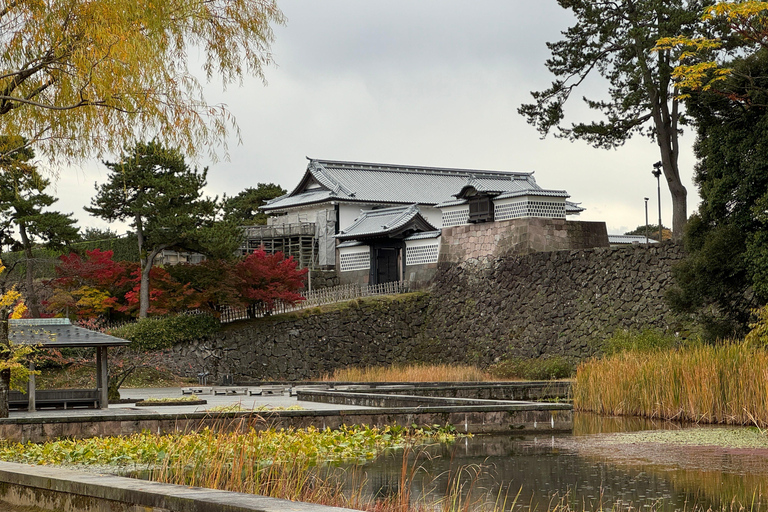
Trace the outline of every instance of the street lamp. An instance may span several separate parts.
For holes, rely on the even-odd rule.
[[[644,200],[645,204],[645,235],[646,241],[645,239],[646,246],[649,242],[648,231],[648,223],[649,225],[648,216],[648,204],[649,198],[645,196]]]
[[[663,163],[660,161],[653,164],[653,169],[652,173],[657,179],[658,206],[659,214],[659,243],[663,242],[662,241],[662,231],[661,208],[660,180],[662,172],[661,168]]]

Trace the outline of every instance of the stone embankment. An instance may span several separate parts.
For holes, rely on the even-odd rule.
[[[575,358],[587,357],[599,350],[599,344],[616,330],[653,328],[671,331],[681,330],[682,323],[669,310],[662,296],[672,284],[671,266],[683,257],[681,248],[668,242],[659,246],[562,251],[443,265],[429,292],[354,301],[332,307],[230,324],[214,337],[174,348],[167,365],[191,377],[204,370],[213,375],[232,374],[236,380],[273,379],[299,380],[315,378],[334,369],[349,366],[385,365],[409,362],[490,364],[506,356],[536,357],[544,355],[563,355]]]

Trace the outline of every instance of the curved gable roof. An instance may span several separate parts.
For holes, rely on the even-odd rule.
[[[355,240],[396,235],[410,229],[420,232],[432,232],[437,229],[421,216],[418,206],[414,204],[409,206],[402,206],[365,211],[349,226],[334,237],[340,240]]]
[[[449,200],[471,180],[482,188],[502,192],[533,190],[541,190],[531,173],[412,166],[310,159],[306,172],[295,189],[287,195],[271,200],[262,208],[267,211],[283,209],[333,200],[355,202],[435,205]],[[318,188],[311,188],[315,184],[320,184]]]

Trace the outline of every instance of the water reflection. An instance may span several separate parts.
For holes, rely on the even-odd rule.
[[[633,432],[645,430],[660,430],[665,429],[676,430],[690,426],[682,423],[663,420],[638,417],[620,416],[604,416],[588,413],[575,413],[573,421],[573,436],[597,434],[602,434],[626,432]]]
[[[594,434],[643,430],[682,429],[679,424],[633,419],[610,419],[576,415],[574,435],[522,437],[506,436],[484,436],[461,440],[453,445],[433,445],[407,454],[405,464],[401,453],[389,453],[356,469],[356,473],[366,475],[365,492],[378,497],[392,496],[403,484],[403,474],[410,483],[411,503],[419,503],[426,495],[438,499],[454,486],[461,485],[459,496],[492,499],[507,494],[510,503],[520,489],[515,508],[545,511],[561,499],[580,510],[631,506],[637,509],[673,510],[691,510],[694,505],[719,508],[730,504],[734,498],[748,509],[767,509],[758,499],[764,487],[768,490],[768,453],[754,450],[729,450],[715,447],[701,448],[659,445],[635,447],[635,451],[611,447],[594,450],[600,443],[580,444],[580,440]],[[359,479],[349,486],[359,490]],[[458,484],[456,477],[460,472],[461,478]]]

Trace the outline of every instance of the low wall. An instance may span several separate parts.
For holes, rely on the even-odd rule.
[[[3,504],[21,507],[31,507],[60,512],[229,512],[354,512],[349,509],[310,504],[248,494],[144,481],[130,478],[76,471],[55,466],[33,466],[0,461],[0,509],[4,509]]]
[[[237,430],[274,428],[339,428],[344,425],[364,425],[384,427],[390,425],[454,425],[460,432],[483,433],[558,431],[570,431],[572,427],[572,409],[570,405],[521,403],[502,405],[454,405],[421,407],[392,407],[376,409],[329,410],[316,411],[276,411],[253,413],[244,413],[132,414],[96,415],[80,414],[70,417],[57,416],[32,418],[0,419],[0,438],[17,442],[43,442],[50,439],[69,438],[80,438],[128,435],[146,430],[154,432],[196,431],[205,428],[230,431]]]
[[[529,381],[525,382],[507,382],[501,383],[487,382],[475,384],[468,383],[444,384],[399,384],[391,383],[382,385],[378,384],[367,385],[363,384],[344,386],[337,385],[336,389],[351,393],[368,393],[374,390],[381,393],[411,395],[433,397],[496,400],[516,400],[527,401],[550,400],[567,400],[571,395],[572,382],[568,381]]]

